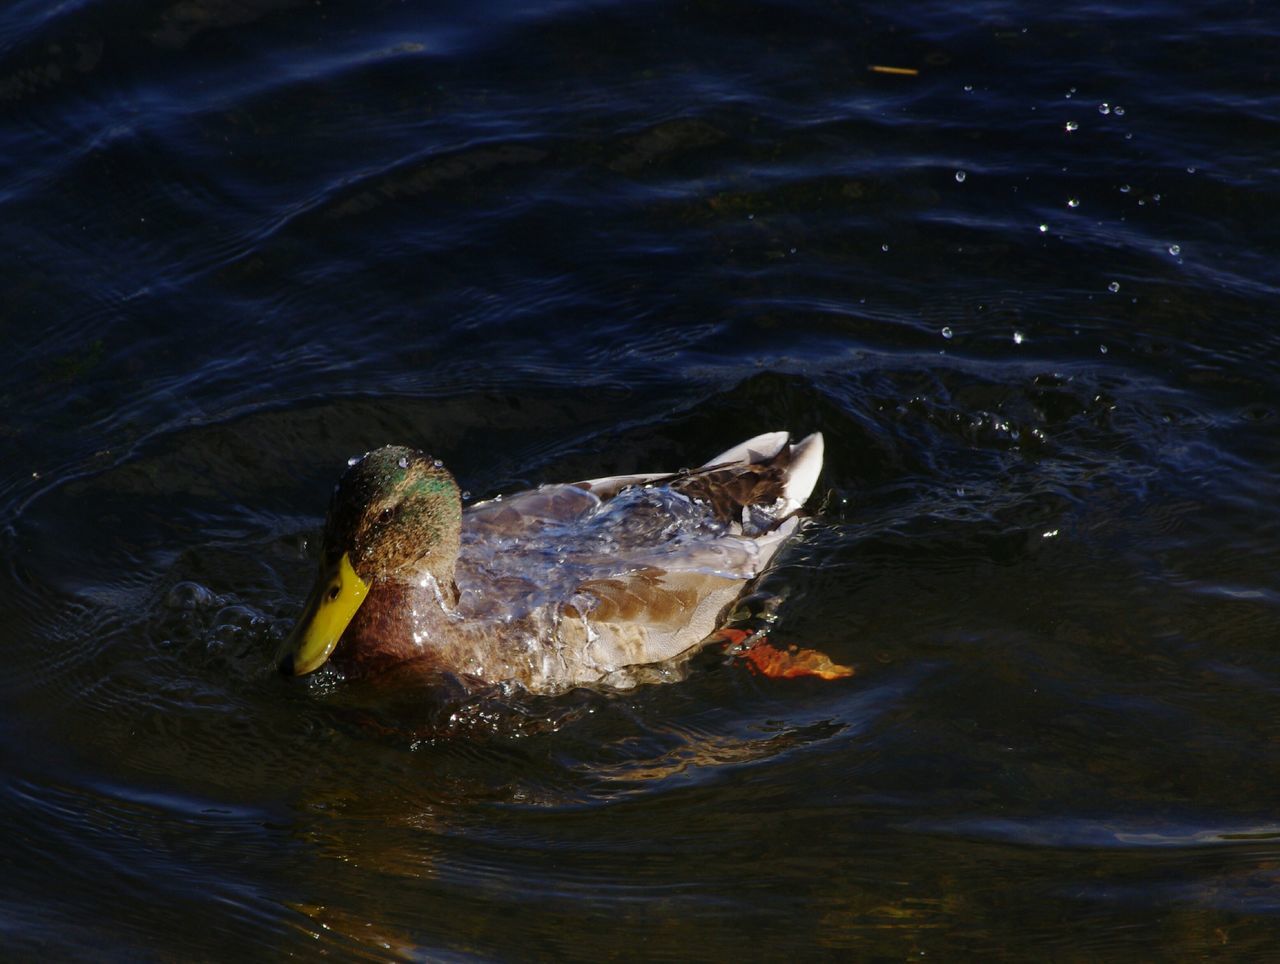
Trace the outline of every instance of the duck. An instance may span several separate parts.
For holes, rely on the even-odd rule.
[[[466,505],[456,480],[441,460],[414,448],[389,444],[351,460],[334,488],[323,529],[318,573],[300,615],[285,640],[281,671],[301,677],[331,666],[342,678],[365,677],[407,666],[475,686],[516,686],[535,694],[553,694],[584,685],[634,686],[637,667],[674,664],[714,639],[738,643],[747,634],[725,635],[723,618],[798,529],[823,465],[824,439],[818,432],[793,443],[787,431],[762,433],[728,449],[695,469],[612,476],[536,488]],[[804,663],[773,651],[756,666],[782,664],[781,676]],[[837,676],[849,668],[826,662]]]

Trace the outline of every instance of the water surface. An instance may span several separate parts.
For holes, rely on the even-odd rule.
[[[327,4],[185,0],[177,3],[11,4],[0,16],[0,237],[5,242],[0,459],[0,774],[0,935],[11,954],[62,958],[356,956],[444,960],[761,957],[1128,959],[1267,956],[1278,933],[1280,626],[1277,489],[1280,23],[1264,4],[1145,0],[1135,4],[649,3]],[[852,681],[764,680],[708,651],[675,683],[494,702],[434,702],[403,682],[282,680],[273,657],[308,589],[327,494],[349,456],[392,441],[442,457],[476,500],[535,484],[697,464],[750,434],[823,431],[829,452],[809,526],[766,580],[782,599],[773,636],[857,667]]]

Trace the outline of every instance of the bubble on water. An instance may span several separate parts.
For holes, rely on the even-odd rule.
[[[1178,256],[1181,251],[1180,245],[1176,244],[1169,245],[1168,250],[1169,254],[1174,256]]]
[[[1126,194],[1130,193],[1132,189],[1131,185],[1127,184],[1122,184],[1119,188],[1120,193]]]
[[[361,456],[353,456],[348,458],[347,465],[350,467],[355,465],[361,461]]]
[[[183,581],[174,585],[166,595],[165,603],[168,608],[186,611],[208,608],[219,603],[218,597],[210,590],[200,584],[193,581]]]
[[[1120,284],[1116,281],[1111,281],[1107,286],[1107,290],[1112,293],[1117,293],[1120,289]]]
[[[1042,532],[1042,538],[1046,539],[1056,537],[1059,533],[1059,529],[1054,529]]]
[[[1077,91],[1077,87],[1071,87],[1068,91],[1064,96],[1068,99],[1072,98]]]
[[[885,243],[881,245],[881,251],[884,252],[888,252],[889,250],[889,244]]]
[[[966,92],[972,92],[974,88],[972,84],[967,84],[962,88]]]
[[[1154,193],[1152,197],[1153,202],[1158,203],[1161,199],[1161,195],[1158,193]]]
[[[1098,105],[1098,112],[1103,115],[1107,115],[1111,113],[1111,107],[1108,103],[1104,102]]]
[[[1187,173],[1192,174],[1197,173],[1197,167],[1193,165],[1186,167]]]
[[[1108,348],[1104,343],[1099,346],[1101,354],[1108,354]]]
[[[952,329],[948,326],[944,326],[941,330],[941,334],[944,339],[951,339],[954,333]]]
[[[1018,345],[1022,344],[1025,339],[1025,336],[1023,332],[1019,330],[1015,330],[1012,336],[1014,343]]]
[[[1125,108],[1120,105],[1116,105],[1112,108],[1114,115],[1119,116],[1124,116],[1125,112]]]
[[[966,171],[962,170],[957,170],[955,173],[955,179],[958,183],[962,183],[966,180],[967,176]]]
[[[1046,233],[1048,230],[1048,225],[1045,223],[1041,223],[1038,229],[1040,233]]]
[[[472,493],[468,490],[462,490],[461,495],[461,499],[464,501],[469,501],[472,497]]]
[[[1079,198],[1072,197],[1067,200],[1067,206],[1071,208],[1075,208],[1079,207],[1081,202]]]
[[[1079,126],[1077,121],[1072,120],[1066,122],[1065,127],[1066,132],[1070,133],[1078,130]]]
[[[1133,136],[1132,132],[1126,132],[1124,136],[1125,141],[1126,140],[1131,140]]]

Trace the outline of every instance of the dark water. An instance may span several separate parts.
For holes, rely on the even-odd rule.
[[[1268,958],[1280,933],[1280,572],[1276,390],[1280,380],[1280,15],[1266,2],[1012,3],[308,3],[265,0],[9,4],[0,16],[1,521],[5,565],[0,576],[0,930],[7,956],[213,958],[296,954],[440,959],[759,958]],[[852,681],[765,681],[709,652],[679,684],[439,707],[401,684],[308,684],[275,676],[272,655],[308,588],[327,491],[349,455],[391,440],[429,448],[477,498],[537,483],[694,464],[749,434],[777,428],[826,433],[828,456],[813,524],[768,580],[785,598],[774,635],[858,667]]]

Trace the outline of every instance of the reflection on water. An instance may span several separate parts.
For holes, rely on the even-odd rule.
[[[1275,23],[1248,6],[1142,3],[1126,11],[993,3],[958,19],[952,4],[726,4],[494,4],[421,8],[192,2],[0,11],[0,204],[8,355],[0,398],[1,817],[8,831],[0,909],[5,946],[20,954],[216,957],[320,953],[381,958],[1072,957],[1268,957],[1275,935],[1277,630],[1275,224]],[[808,526],[766,578],[775,643],[816,648],[858,669],[852,680],[764,680],[718,652],[701,653],[662,684],[546,696],[425,690],[401,680],[281,679],[274,658],[313,572],[323,505],[346,457],[392,441],[430,448],[479,500],[546,482],[690,464],[750,433],[823,431],[828,455]]]

